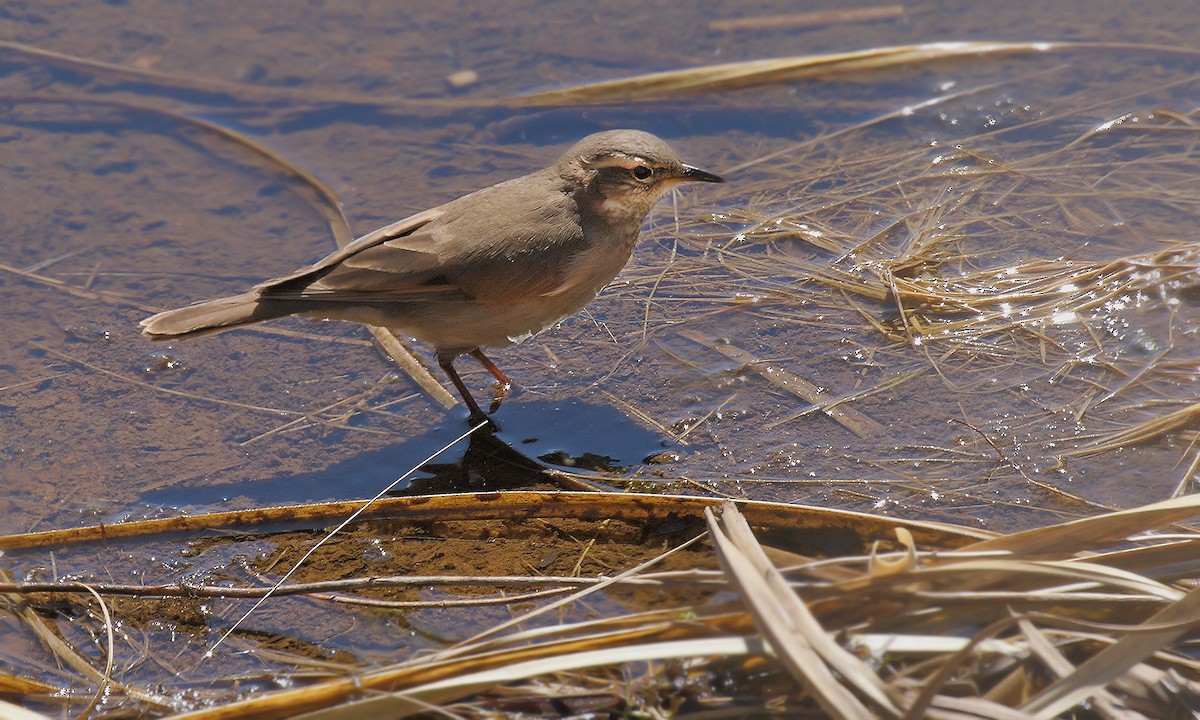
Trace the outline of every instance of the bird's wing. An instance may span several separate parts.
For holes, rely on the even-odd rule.
[[[401,299],[419,299],[423,296],[459,292],[441,278],[442,267],[435,245],[434,233],[427,227],[443,216],[440,207],[417,214],[378,229],[355,240],[312,265],[290,274],[261,283],[254,288],[260,296],[278,299],[316,299],[341,302],[382,302]]]
[[[568,277],[573,259],[584,240],[572,207],[559,201],[560,195],[538,183],[525,190],[509,181],[375,230],[309,267],[262,284],[255,288],[263,297],[355,303],[381,303],[457,297],[498,304],[555,292]],[[506,214],[519,218],[543,219],[532,232],[526,223],[501,223],[495,219]]]

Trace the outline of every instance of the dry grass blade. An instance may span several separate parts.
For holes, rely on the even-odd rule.
[[[49,694],[58,691],[57,686],[0,671],[0,696],[14,696],[44,694]]]
[[[1131,537],[1131,540],[1146,541],[1155,543],[1147,546],[1120,549],[1109,552],[1096,552],[1090,560],[1111,566],[1135,570],[1145,575],[1162,578],[1174,578],[1187,577],[1191,571],[1191,564],[1196,557],[1200,557],[1200,539],[1186,535],[1174,535],[1150,533]]]
[[[413,713],[428,711],[430,704],[441,704],[497,686],[541,676],[568,672],[595,667],[630,663],[711,657],[730,657],[765,653],[766,647],[760,640],[745,638],[705,638],[692,640],[647,644],[633,644],[592,651],[566,652],[542,659],[511,664],[485,671],[456,675],[443,680],[413,687],[401,692],[375,697],[341,706],[298,716],[304,720],[329,720],[351,716],[360,717],[405,717]]]
[[[1066,658],[1046,635],[1032,622],[1027,619],[1020,619],[1018,625],[1028,642],[1030,651],[1059,678],[1065,677],[1075,670],[1074,665]],[[1092,698],[1103,717],[1115,720],[1150,720],[1145,716],[1122,707],[1120,701],[1105,689],[1099,689]]]
[[[101,595],[92,587],[88,585],[82,585],[83,589],[93,596],[101,609],[103,619],[106,643],[105,666],[101,675],[102,679],[97,688],[96,692],[87,706],[77,714],[79,718],[86,718],[108,693],[112,680],[112,675],[114,660],[115,648],[112,618],[107,604]]]
[[[674,584],[718,587],[724,584],[709,570],[684,573],[666,572],[641,574],[635,577],[523,576],[519,575],[494,576],[480,575],[412,575],[352,577],[343,579],[287,584],[272,593],[277,596],[329,593],[367,588],[394,587],[516,586],[521,587],[550,588],[544,592],[560,594],[576,588],[594,586],[615,581],[623,585],[657,587]],[[265,587],[230,587],[226,585],[199,585],[181,582],[171,584],[91,583],[87,586],[104,595],[147,597],[196,597],[259,598],[271,590]],[[53,582],[0,582],[0,593],[35,593],[78,594],[82,590],[77,583]],[[510,602],[524,602],[523,596],[506,595],[502,598],[480,598],[481,603],[503,600]],[[410,603],[406,605],[453,604],[445,599],[428,603]],[[0,690],[6,686],[4,676],[0,674]],[[339,601],[350,600],[344,596],[332,596]]]
[[[375,326],[368,326],[372,335],[384,350],[410,378],[420,386],[437,404],[446,409],[452,408],[459,402],[428,370],[409,349],[405,347],[391,329]]]
[[[47,716],[43,715],[21,707],[0,699],[0,720],[52,720]]]
[[[710,509],[705,511],[710,533],[724,568],[755,618],[756,623],[794,678],[809,690],[825,710],[837,718],[875,718],[875,714],[843,686],[834,675],[835,671],[868,697],[889,717],[898,717],[899,713],[883,690],[878,678],[863,663],[834,642],[798,598],[767,558],[733,503],[728,502],[722,506],[720,522]]]
[[[1192,426],[1200,415],[1200,403],[1192,403],[1180,409],[1154,417],[1104,436],[1095,441],[1084,444],[1066,454],[1072,457],[1080,457],[1107,452],[1152,441],[1176,430]]]
[[[633,493],[557,492],[518,491],[499,493],[472,493],[382,498],[362,518],[401,517],[413,522],[434,520],[506,518],[513,521],[541,517],[572,517],[576,518],[615,517],[636,520],[686,515],[700,517],[706,507],[720,507],[722,499]],[[60,545],[160,535],[170,533],[206,532],[226,528],[259,526],[270,523],[311,523],[344,518],[362,505],[362,500],[345,501],[222,512],[161,519],[0,536],[0,550],[51,548]],[[912,532],[918,543],[933,542],[943,547],[952,536],[961,544],[993,537],[992,533],[948,524],[899,520],[876,515],[809,506],[743,500],[738,507],[753,523],[798,529],[830,527],[852,527],[871,537],[892,537],[895,527],[902,526]]]
[[[351,700],[364,690],[395,693],[398,708],[406,708],[411,700],[423,705],[438,697],[442,702],[496,684],[514,667],[521,678],[563,671],[566,658],[579,657],[580,668],[608,662],[636,662],[654,658],[644,653],[646,648],[655,648],[682,657],[718,656],[721,646],[738,654],[762,646],[753,638],[713,636],[721,626],[719,617],[712,619],[712,629],[701,619],[682,624],[662,612],[624,618],[617,618],[544,628],[512,635],[463,656],[447,658],[423,657],[359,674],[351,678],[337,678],[303,688],[260,694],[220,707],[202,709],[176,716],[177,720],[219,720],[232,717],[262,720],[294,716],[303,711],[315,712]],[[642,654],[629,654],[628,648],[642,648]]]
[[[998,537],[976,543],[963,551],[1006,551],[1024,559],[1046,554],[1060,556],[1065,546],[1079,551],[1105,546],[1149,529],[1159,527],[1200,515],[1200,495],[1188,495],[1132,509],[1107,513],[1102,515]]]
[[[1070,675],[1059,680],[1026,703],[1022,708],[1039,718],[1049,720],[1079,704],[1190,630],[1200,626],[1200,589],[1195,589],[1179,600],[1151,617],[1144,626],[1166,626],[1166,630],[1148,630],[1144,632],[1131,632],[1075,669]]]
[[[966,589],[982,586],[1000,586],[1038,580],[1042,577],[1077,591],[1081,589],[1075,584],[1109,586],[1148,597],[1171,601],[1179,599],[1182,592],[1137,573],[1088,562],[1075,558],[1069,561],[967,560],[924,568],[907,577],[908,582],[914,579],[927,580],[931,585],[945,590]]]
[[[880,6],[859,8],[847,8],[780,15],[744,17],[709,22],[709,29],[715,32],[760,31],[766,29],[803,28],[824,25],[835,25],[858,22],[866,22],[889,19],[904,16],[904,5],[884,5]]]
[[[1031,716],[1023,712],[993,703],[972,698],[958,698],[940,694],[934,701],[924,717],[934,720],[1031,720]]]
[[[930,712],[930,708],[955,699],[938,693],[956,672],[960,671],[964,663],[972,658],[973,654],[998,632],[1012,624],[1012,619],[1003,617],[978,630],[970,640],[952,653],[929,664],[933,671],[924,679],[923,686],[908,705],[903,720],[910,720],[939,715]],[[1029,720],[1028,716],[1003,706],[998,706],[985,699],[968,697],[960,700],[964,705],[961,710],[971,709],[967,717],[989,718],[1018,716],[1024,720]]]
[[[861,72],[917,62],[927,62],[969,55],[974,56],[996,54],[1039,53],[1063,47],[1063,43],[999,42],[950,42],[876,48],[852,52],[750,61],[663,72],[516,97],[508,102],[515,106],[536,106],[640,101],[685,93],[715,92],[761,84],[842,73]]]

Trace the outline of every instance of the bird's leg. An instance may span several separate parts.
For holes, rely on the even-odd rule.
[[[450,379],[470,410],[469,421],[474,422],[488,418],[482,411],[452,365],[455,356],[448,356],[438,353],[438,364]]]
[[[468,353],[474,358],[501,384],[507,387],[511,385],[511,381],[478,347]]]
[[[496,379],[498,384],[493,393],[493,401],[488,412],[495,412],[499,407],[511,386],[511,381],[478,347],[468,353],[474,358]]]

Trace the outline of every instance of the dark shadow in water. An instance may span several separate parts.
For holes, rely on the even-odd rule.
[[[480,429],[467,440],[461,441],[397,486],[391,494],[405,495],[514,489],[555,482],[544,470],[557,468],[602,473],[595,478],[602,483],[604,475],[627,473],[647,457],[661,451],[667,441],[638,426],[614,408],[570,400],[559,404],[544,402],[506,403],[494,417],[496,427]],[[316,472],[204,487],[160,488],[141,496],[141,502],[155,506],[195,508],[221,504],[231,498],[248,499],[255,505],[290,504],[372,496],[467,428],[460,412],[453,412],[443,424],[420,436],[376,451],[360,454]],[[346,444],[331,447],[332,453]]]

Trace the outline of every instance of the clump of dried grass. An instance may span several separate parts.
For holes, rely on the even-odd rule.
[[[1004,536],[827,510],[748,503],[742,506],[694,498],[637,497],[646,519],[669,513],[700,513],[706,518],[706,541],[723,569],[672,575],[675,582],[704,583],[708,600],[583,620],[543,623],[564,608],[593,602],[602,588],[669,580],[654,569],[661,556],[578,588],[447,649],[369,669],[323,661],[319,678],[297,688],[261,693],[170,716],[179,718],[400,717],[437,711],[463,717],[488,717],[506,713],[654,713],[818,711],[837,718],[970,717],[1052,718],[1069,711],[1077,717],[1167,718],[1200,699],[1200,665],[1190,656],[1188,635],[1200,622],[1200,596],[1192,589],[1200,571],[1200,535],[1184,530],[1156,536],[1147,532],[1200,513],[1200,495]],[[398,499],[394,504],[418,511],[430,504],[444,517],[501,516],[517,502],[551,515],[587,515],[609,502],[604,495],[517,494],[486,499],[471,496]],[[785,537],[800,524],[815,537],[834,528],[851,529],[865,539],[894,533],[896,551],[803,557],[787,547],[763,546],[756,537]],[[124,684],[114,678],[112,691],[163,703],[162,694]],[[2,539],[5,547],[65,541],[65,535]],[[45,587],[4,586],[11,602]],[[265,647],[242,646],[268,664],[275,656]],[[609,508],[632,508],[630,496],[613,496]],[[55,595],[80,592],[77,584],[63,586]],[[314,599],[328,588],[311,588]]]
[[[996,87],[971,88],[936,101],[948,126],[929,131],[937,140],[921,145],[906,131],[898,142],[882,130],[909,121],[896,114],[758,155],[743,156],[730,175],[752,174],[738,190],[751,200],[737,208],[681,221],[664,270],[667,243],[652,261],[630,273],[629,297],[652,295],[652,306],[624,338],[612,320],[607,327],[626,343],[707,337],[709,348],[728,357],[728,346],[754,349],[744,354],[747,370],[798,373],[821,397],[799,393],[813,407],[768,419],[765,428],[777,431],[810,412],[853,411],[879,423],[887,413],[952,418],[974,431],[1019,480],[1042,486],[1032,472],[1091,469],[1090,457],[1158,443],[1165,474],[1182,468],[1175,493],[1187,492],[1200,459],[1194,448],[1196,337],[1191,331],[1200,266],[1194,232],[1200,200],[1194,180],[1199,122],[1196,111],[1177,111],[1154,105],[1166,84],[1108,101],[1097,87],[1062,92],[1049,112],[975,99],[1009,95]],[[961,448],[946,446],[919,459],[929,468],[961,454]],[[907,395],[921,401],[880,409],[870,398]],[[925,480],[931,491],[954,492],[939,471]],[[838,367],[813,347],[840,353],[847,364]],[[1110,118],[1082,129],[1080,117]],[[869,444],[857,446],[855,458],[872,456]],[[987,130],[955,129],[982,120]],[[1062,82],[1049,75],[1036,79],[1057,88]]]

